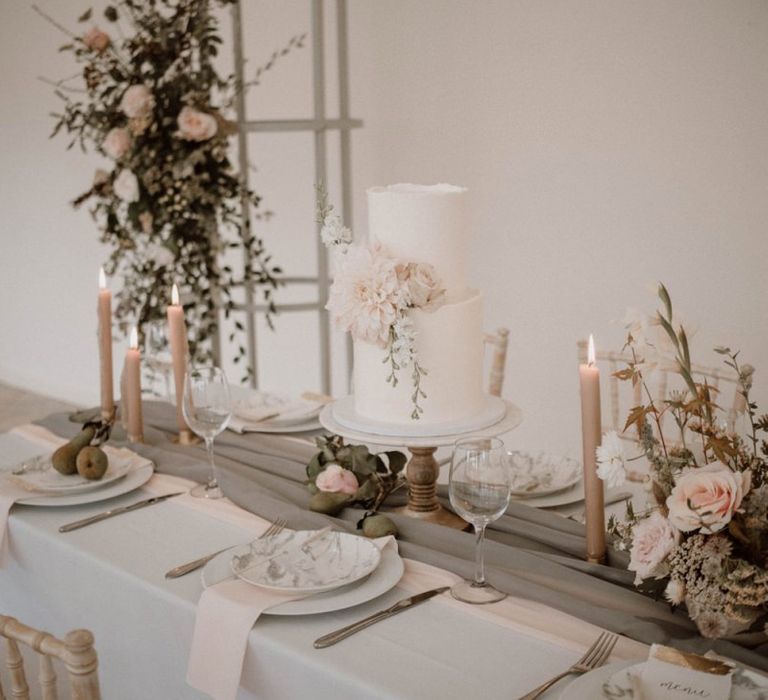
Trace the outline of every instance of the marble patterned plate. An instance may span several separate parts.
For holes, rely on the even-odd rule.
[[[368,575],[378,566],[381,556],[379,548],[369,539],[343,532],[330,531],[318,539],[307,542],[317,531],[284,531],[275,536],[253,541],[245,553],[233,555],[231,561],[232,572],[240,579],[254,585],[271,590],[294,593],[319,593],[350,584]]]
[[[404,563],[393,542],[382,550],[380,564],[366,577],[355,582],[332,590],[296,600],[287,601],[264,611],[266,615],[292,616],[322,614],[350,608],[373,600],[393,588],[400,580],[404,572]],[[206,588],[231,577],[231,563],[232,553],[243,553],[248,551],[248,544],[223,553],[210,561],[201,571],[202,586]]]
[[[639,678],[644,663],[637,664],[621,662],[601,667],[592,672],[580,676],[567,686],[558,700],[580,700],[587,698],[598,700],[641,700],[633,679]],[[768,677],[738,667],[734,672],[730,700],[768,700]]]
[[[50,494],[75,494],[100,489],[125,476],[131,467],[132,461],[119,451],[106,446],[105,451],[108,456],[108,467],[102,478],[98,480],[89,480],[76,473],[71,475],[64,475],[55,470],[52,465],[50,453],[38,456],[23,462],[29,469],[22,474],[11,476],[15,482],[31,492]]]
[[[574,486],[582,478],[582,468],[579,462],[566,456],[559,456],[544,452],[530,452],[514,451],[509,453],[509,463],[512,474],[512,484],[511,495],[518,499],[538,497],[558,493]]]

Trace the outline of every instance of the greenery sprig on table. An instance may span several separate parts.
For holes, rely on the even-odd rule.
[[[749,397],[755,368],[740,362],[739,353],[725,347],[714,348],[734,373],[738,391],[733,407],[725,409],[718,404],[718,391],[705,379],[697,381],[686,332],[675,320],[668,290],[661,284],[658,294],[663,306],[652,321],[668,339],[672,357],[665,360],[682,379],[682,388],[664,397],[653,397],[647,383],[655,363],[646,358],[648,348],[630,331],[626,345],[633,359],[614,376],[640,387],[644,401],[631,409],[624,430],[636,429],[641,449],[650,466],[651,507],[640,513],[629,507],[625,521],[609,520],[609,529],[618,548],[630,551],[629,569],[636,573],[636,585],[648,585],[655,580],[667,583],[663,595],[675,606],[684,604],[703,635],[712,638],[729,636],[765,620],[768,599],[768,415],[759,415],[757,404]],[[626,461],[617,434],[607,434],[598,450],[599,475],[614,484],[621,482]],[[674,424],[676,436],[664,432],[664,418],[668,416],[667,425]],[[746,423],[746,430],[739,431],[739,423]]]
[[[307,486],[312,495],[309,504],[311,510],[332,515],[338,514],[344,507],[354,505],[368,510],[370,514],[376,513],[387,497],[406,483],[403,472],[407,459],[404,453],[397,451],[388,451],[372,454],[365,445],[352,445],[345,443],[341,436],[332,435],[328,437],[319,437],[315,439],[319,450],[311,459],[306,469],[308,479]]]
[[[214,66],[222,41],[213,7],[231,5],[237,0],[117,0],[103,11],[110,28],[109,33],[95,26],[90,8],[78,18],[88,28],[82,33],[73,33],[38,9],[34,8],[71,39],[59,49],[72,54],[80,69],[73,77],[54,82],[56,95],[63,101],[63,111],[55,114],[54,136],[62,131],[70,136],[68,147],[90,148],[114,161],[110,170],[97,170],[92,186],[72,202],[76,207],[90,201],[92,215],[101,230],[101,241],[113,248],[105,271],[122,279],[114,315],[125,331],[129,322],[144,326],[148,321],[163,321],[172,283],[179,283],[190,328],[190,351],[199,360],[210,355],[209,339],[217,329],[219,308],[228,316],[234,308],[233,289],[243,285],[260,287],[269,310],[268,321],[275,310],[273,296],[281,272],[243,214],[243,202],[250,202],[257,220],[271,215],[259,209],[260,197],[243,183],[228,155],[228,140],[237,127],[224,116],[241,88],[234,75],[222,76]],[[221,259],[227,249],[241,250],[250,263],[237,273]],[[284,54],[303,45],[303,35],[295,38],[258,70],[252,84]],[[245,358],[245,346],[240,342],[236,361]],[[238,321],[229,342],[244,328]],[[72,83],[81,78],[85,87]]]

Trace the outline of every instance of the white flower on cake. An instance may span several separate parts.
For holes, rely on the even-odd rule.
[[[426,310],[433,311],[442,306],[445,300],[445,290],[432,265],[424,263],[411,263],[398,265],[398,276],[405,285],[409,296],[410,306]]]
[[[397,275],[395,261],[369,248],[358,247],[351,250],[343,259],[330,290],[330,294],[326,309],[330,311],[336,327],[351,334],[353,338],[378,345],[383,348],[387,347],[390,337],[390,329],[396,320],[403,296]]]
[[[445,289],[433,266],[426,263],[395,259],[376,239],[367,246],[351,246],[352,234],[328,201],[326,189],[319,184],[316,219],[321,228],[321,238],[326,247],[338,247],[344,254],[335,275],[326,306],[336,327],[351,334],[354,339],[387,349],[383,362],[391,367],[386,381],[394,387],[398,384],[398,371],[410,368],[413,386],[411,419],[418,420],[423,410],[418,401],[427,396],[421,387],[421,379],[428,371],[418,363],[416,347],[416,334],[409,309],[422,309],[432,313],[445,302]]]
[[[344,226],[338,213],[329,212],[323,219],[321,231],[320,233],[322,241],[326,247],[337,246],[346,246],[352,243],[352,233],[350,229]]]
[[[392,345],[392,358],[399,368],[408,368],[414,360],[416,334],[412,320],[408,315],[404,314],[398,317],[392,327],[393,336]]]
[[[596,450],[596,456],[598,465],[597,470],[597,474],[599,478],[606,482],[609,487],[615,487],[623,484],[626,479],[625,458],[620,437],[616,431],[609,431],[603,435],[602,443]]]

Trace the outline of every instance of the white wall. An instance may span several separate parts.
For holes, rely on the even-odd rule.
[[[575,358],[575,341],[593,331],[600,346],[619,348],[624,337],[620,321],[627,306],[655,307],[652,285],[663,279],[683,316],[696,322],[695,359],[714,364],[711,345],[728,342],[758,367],[758,399],[768,405],[768,320],[765,313],[768,201],[768,4],[761,0],[728,2],[693,0],[526,2],[518,0],[349,0],[353,113],[366,121],[353,140],[356,229],[364,231],[366,186],[403,181],[456,183],[471,188],[472,234],[470,277],[486,292],[486,327],[509,325],[513,330],[506,394],[525,410],[526,421],[509,442],[574,451],[578,446],[578,392]],[[86,402],[97,398],[94,305],[95,270],[106,255],[86,214],[71,212],[66,203],[90,178],[96,161],[65,152],[62,140],[46,141],[52,97],[35,75],[59,76],[58,37],[21,2],[0,5],[3,142],[0,379]],[[304,272],[312,266],[310,142],[297,136],[254,140],[255,184],[278,215],[265,234],[290,272]],[[253,117],[309,116],[310,51],[305,48],[276,67],[250,97]],[[306,320],[286,317],[262,345],[264,385],[303,389],[316,378],[316,369],[301,354],[308,337]],[[285,38],[310,26],[305,1],[245,0],[250,65],[258,65]],[[82,9],[77,1],[44,3],[63,20]]]

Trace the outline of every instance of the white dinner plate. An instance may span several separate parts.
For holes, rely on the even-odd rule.
[[[578,461],[566,456],[556,455],[542,451],[534,452],[514,451],[509,453],[509,464],[512,475],[512,484],[511,495],[519,499],[544,496],[564,491],[573,486],[581,479],[583,472],[581,465]]]
[[[142,463],[130,469],[124,477],[100,489],[74,494],[68,494],[36,496],[17,501],[20,505],[54,507],[79,505],[107,500],[131,492],[144,484],[153,476],[154,466],[151,462],[142,459]]]
[[[380,563],[368,576],[354,583],[322,593],[316,594],[309,597],[286,602],[265,610],[263,614],[284,615],[289,616],[319,614],[350,608],[367,602],[384,594],[398,583],[404,573],[404,563],[395,546],[390,544],[382,549]],[[233,552],[247,548],[248,544],[242,547],[224,552],[213,559],[204,567],[201,573],[202,584],[205,588],[232,577],[230,564]]]
[[[231,560],[231,567],[234,574],[243,581],[262,588],[287,593],[320,593],[344,586],[359,580],[373,571],[379,563],[381,557],[379,548],[370,540],[360,536],[338,531],[330,531],[314,539],[318,535],[318,531],[300,531],[284,530],[277,535],[256,539],[240,552],[233,552]]]
[[[51,494],[75,494],[100,489],[125,476],[131,467],[132,455],[126,455],[124,450],[120,450],[105,446],[104,450],[108,458],[108,467],[101,479],[95,480],[86,479],[77,473],[69,475],[62,474],[53,468],[51,460],[52,453],[46,453],[21,463],[31,465],[30,471],[11,477],[14,481],[30,491]]]
[[[303,423],[292,425],[277,425],[267,420],[256,423],[250,423],[239,418],[233,415],[227,427],[234,432],[242,434],[251,432],[258,433],[281,434],[300,433],[320,430],[322,427],[319,420],[315,418],[309,421]]]
[[[591,672],[578,677],[566,687],[560,696],[560,700],[582,700],[586,698],[597,700],[640,700],[633,688],[632,676],[639,676],[644,663],[620,662],[601,667]],[[768,700],[768,677],[738,667],[733,673],[733,683],[730,700]]]
[[[583,478],[580,478],[575,484],[565,490],[552,494],[533,497],[524,497],[510,496],[513,501],[538,508],[549,508],[564,505],[574,504],[584,500]]]

